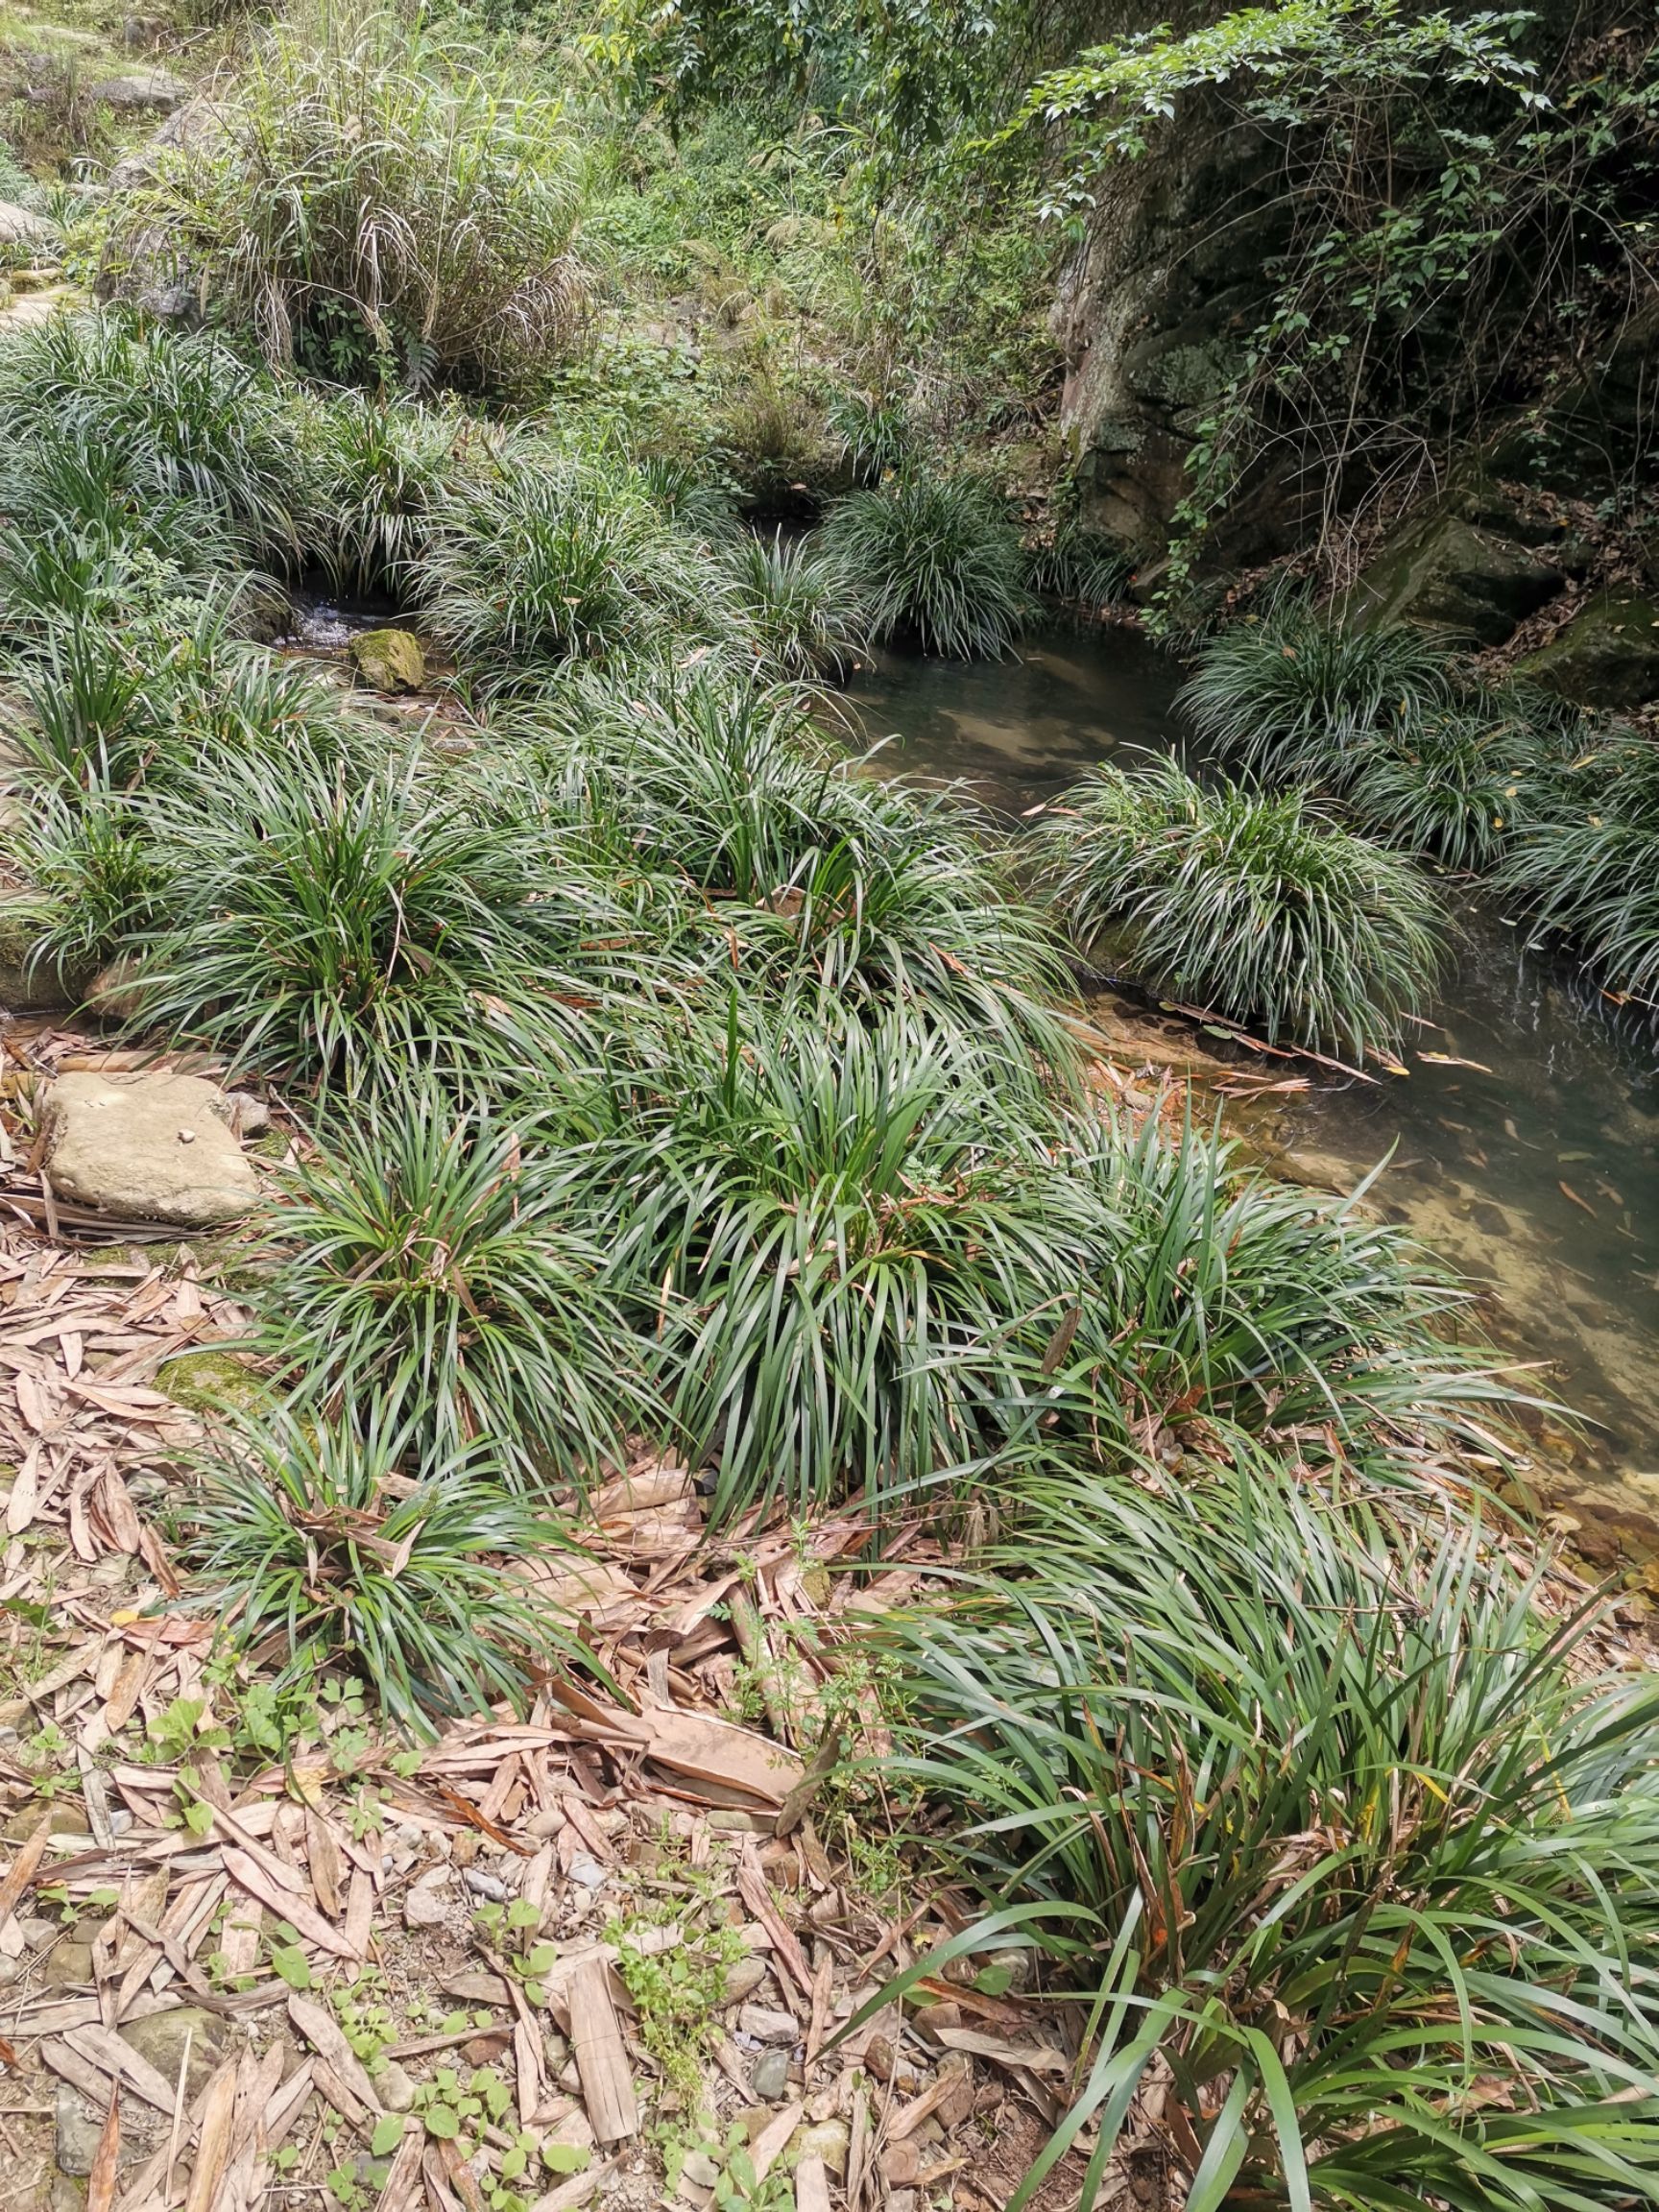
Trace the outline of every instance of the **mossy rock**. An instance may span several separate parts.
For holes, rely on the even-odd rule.
[[[1578,705],[1626,711],[1659,698],[1659,600],[1608,590],[1595,597],[1544,647],[1520,661],[1517,671],[1560,696]]]
[[[269,1404],[269,1391],[263,1379],[245,1359],[227,1352],[205,1349],[180,1354],[162,1364],[156,1377],[156,1387],[185,1410],[203,1415],[258,1412]]]
[[[1366,628],[1405,622],[1447,633],[1451,637],[1483,646],[1501,644],[1510,637],[1520,623],[1562,590],[1567,580],[1560,568],[1532,546],[1475,524],[1457,513],[1442,513],[1427,522],[1409,526],[1366,565],[1347,602],[1346,619]]]
[[[13,1013],[59,1010],[78,1003],[85,986],[86,974],[71,972],[57,962],[32,962],[30,955],[39,936],[39,918],[34,906],[16,898],[0,900],[0,1007]]]
[[[420,691],[426,678],[424,656],[420,640],[409,631],[395,627],[386,627],[360,634],[351,639],[348,651],[361,680],[376,690],[389,693]]]

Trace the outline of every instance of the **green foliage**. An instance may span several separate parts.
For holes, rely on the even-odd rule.
[[[1344,794],[1346,808],[1368,833],[1409,852],[1432,856],[1451,868],[1484,872],[1498,864],[1527,801],[1521,794],[1531,780],[1535,734],[1520,718],[1484,720],[1476,710],[1450,709],[1397,725],[1389,737],[1367,748],[1355,764]]]
[[[1650,735],[1639,729],[1615,726],[1594,736],[1582,752],[1527,780],[1527,807],[1499,878],[1506,895],[1530,909],[1535,936],[1572,941],[1615,992],[1647,1001],[1659,997],[1659,756]]]
[[[745,536],[731,556],[739,611],[752,631],[763,661],[786,678],[805,680],[820,674],[841,674],[870,651],[856,596],[833,564],[820,558],[807,541],[785,542],[780,534],[769,542],[758,536]]]
[[[1366,631],[1345,629],[1297,605],[1261,620],[1228,625],[1207,641],[1179,702],[1203,745],[1268,781],[1323,781],[1341,791],[1377,740],[1414,739],[1420,727],[1444,715],[1456,701],[1455,679],[1443,651],[1419,631],[1405,627]]]
[[[420,1454],[409,1431],[370,1399],[341,1424],[276,1415],[268,1424],[228,1432],[208,1473],[198,1522],[202,1601],[231,1622],[244,1649],[273,1638],[282,1658],[278,1682],[300,1680],[323,1664],[342,1665],[366,1678],[391,1719],[418,1734],[432,1734],[435,1717],[478,1712],[499,1697],[522,1710],[533,1668],[579,1651],[579,1639],[540,1599],[534,1603],[500,1564],[567,1541],[563,1531],[501,1487],[496,1458],[479,1444]]]
[[[475,427],[464,417],[365,394],[349,393],[314,403],[305,429],[315,479],[310,491],[323,542],[312,547],[336,590],[349,593],[398,592],[417,571],[445,494],[456,478],[459,458]]]
[[[885,784],[826,739],[803,693],[704,673],[633,667],[606,680],[584,677],[517,725],[540,755],[560,813],[586,821],[609,852],[676,873],[695,889],[703,917],[713,900],[724,965],[777,990],[805,982],[846,1007],[907,1007],[917,1020],[1004,1041],[1014,1063],[1034,1046],[1052,1073],[1062,1076],[1072,1061],[1061,1023],[1046,1004],[1065,998],[1068,981],[1046,925],[1013,890],[1010,871],[974,816],[953,799]]]
[[[259,1291],[264,1346],[300,1391],[335,1413],[371,1395],[404,1409],[411,1427],[440,1451],[483,1438],[518,1481],[583,1481],[643,1423],[640,1360],[605,1282],[604,1256],[582,1227],[569,1161],[541,1142],[535,1124],[456,1107],[433,1082],[417,1082],[367,1099],[325,1129],[322,1147],[288,1173],[270,1223],[272,1271]]]
[[[721,1900],[715,1885],[705,1883],[701,1897],[691,1887],[696,1877],[685,1877],[684,1889],[608,1924],[605,1939],[616,1948],[618,1973],[636,2008],[641,2039],[685,2112],[696,2110],[705,2093],[702,2062],[726,1991],[728,1970],[744,1953],[738,1931],[719,1918]],[[673,1941],[661,1941],[664,1931],[672,1932]]]
[[[1095,614],[1121,598],[1134,567],[1132,559],[1120,542],[1068,517],[1061,519],[1047,541],[1027,551],[1027,580],[1033,592],[1082,613]]]
[[[24,489],[48,457],[60,472],[56,484],[40,483],[31,503],[55,522],[97,521],[116,499],[132,510],[131,537],[170,552],[175,528],[185,546],[191,527],[254,558],[294,557],[305,492],[303,468],[281,396],[221,338],[142,328],[115,313],[56,315],[12,333],[0,345],[0,434],[9,456],[7,469]],[[51,510],[50,490],[69,491],[77,462],[86,488]],[[9,483],[8,510],[16,519],[18,511]]]
[[[1434,1503],[1422,1525],[1353,1491],[1338,1505],[1242,1463],[1189,1495],[1072,1479],[1013,1501],[1009,1539],[943,1603],[883,1632],[902,1666],[897,1767],[951,1817],[950,1861],[989,1908],[950,1951],[1034,1943],[1086,2011],[1086,2057],[1074,2104],[1011,2203],[1026,2205],[1060,2154],[1097,2126],[1081,2201],[1098,2201],[1138,2087],[1164,2079],[1193,2130],[1182,2183],[1194,2205],[1235,2194],[1266,2203],[1395,2212],[1408,2201],[1519,2212],[1550,2196],[1609,2209],[1642,2199],[1659,2149],[1659,2019],[1646,1964],[1659,1921],[1653,1835],[1659,1820],[1659,1706],[1637,1679],[1598,1680],[1577,1622],[1551,1626],[1528,1583]]]
[[[838,567],[868,611],[871,629],[878,638],[913,635],[924,650],[964,658],[1001,658],[1034,611],[1024,585],[1024,562],[1017,531],[1000,498],[977,478],[907,472],[878,489],[853,493],[832,507],[815,541],[828,561]]]
[[[441,796],[414,753],[371,767],[330,762],[298,749],[265,757],[222,757],[204,763],[187,792],[153,808],[156,845],[173,859],[177,897],[168,923],[139,945],[144,1021],[303,1079],[358,1087],[396,1066],[488,1062],[492,1049],[523,1051],[526,1027],[551,1051],[619,968],[618,954],[588,944],[628,927],[606,885],[577,864],[560,865],[532,828],[480,808],[466,793]]]
[[[650,496],[647,480],[625,463],[530,445],[505,450],[486,476],[457,490],[440,510],[418,577],[433,631],[468,663],[489,678],[520,683],[550,674],[565,658],[603,658],[670,635],[709,643],[728,643],[743,635],[731,573],[701,541],[677,527]]]
[[[1302,791],[1270,797],[1236,785],[1207,789],[1171,762],[1133,775],[1106,765],[1070,792],[1048,834],[1055,847],[1055,899],[1084,943],[1118,928],[1131,970],[1160,990],[1260,1027],[1270,1043],[1284,1040],[1332,1051],[1398,1058],[1403,1018],[1419,1008],[1442,957],[1445,922],[1429,883],[1407,860],[1321,818]]]
[[[252,46],[206,140],[156,156],[154,180],[119,203],[107,262],[150,282],[159,271],[201,288],[217,314],[248,329],[272,364],[289,361],[341,380],[492,391],[520,389],[573,346],[585,315],[583,285],[569,249],[582,193],[580,164],[557,102],[515,82],[508,53],[480,50],[426,16],[347,0],[326,0],[269,28]]]

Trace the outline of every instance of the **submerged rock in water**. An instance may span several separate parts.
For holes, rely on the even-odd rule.
[[[425,684],[425,660],[420,640],[409,631],[396,627],[384,627],[358,634],[350,639],[349,653],[360,678],[373,688],[384,692],[419,691]]]
[[[258,1196],[255,1176],[228,1125],[232,1108],[217,1086],[198,1077],[155,1073],[114,1076],[72,1072],[57,1078],[47,1094],[43,1116],[46,1169],[58,1197],[123,1218],[155,1220],[191,1229],[212,1227],[239,1218],[249,1211]]]

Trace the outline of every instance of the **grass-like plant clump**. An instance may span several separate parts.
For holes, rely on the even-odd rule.
[[[537,1671],[583,1652],[574,1627],[530,1598],[509,1570],[531,1554],[569,1542],[565,1529],[501,1485],[498,1459],[481,1443],[422,1453],[408,1428],[372,1401],[344,1421],[320,1423],[286,1412],[227,1432],[210,1463],[196,1524],[196,1548],[204,1595],[246,1650],[270,1646],[278,1685],[308,1681],[322,1666],[339,1666],[369,1680],[390,1719],[418,1735],[431,1735],[437,1720],[503,1698],[522,1712]]]
[[[1576,757],[1559,761],[1530,781],[1528,807],[1501,873],[1503,890],[1528,909],[1538,940],[1562,939],[1576,948],[1614,991],[1647,1001],[1659,1000],[1659,748],[1644,731],[1617,726],[1595,734]]]
[[[1030,1943],[1079,2007],[1085,2055],[1074,2104],[1011,2204],[1025,2205],[1061,2154],[1096,2128],[1081,2202],[1102,2202],[1136,2091],[1155,2081],[1180,2104],[1187,2202],[1243,2200],[1395,2212],[1408,2202],[1528,2212],[1543,2200],[1609,2207],[1637,2201],[1659,2155],[1659,2031],[1647,1962],[1659,1915],[1659,1700],[1639,1679],[1599,1680],[1575,1624],[1551,1626],[1537,1612],[1538,1591],[1435,1507],[1422,1528],[1354,1495],[1342,1507],[1295,1492],[1246,1460],[1188,1496],[1073,1479],[1009,1502],[1017,1527],[983,1573],[885,1638],[900,1662],[897,1770],[949,1820],[946,1856],[988,1908],[952,1948]]]
[[[1268,1039],[1337,1053],[1397,1056],[1403,1017],[1418,1009],[1441,961],[1445,922],[1430,885],[1407,860],[1324,819],[1304,793],[1263,794],[1239,786],[1206,787],[1171,762],[1133,774],[1105,765],[1069,794],[1053,827],[1056,902],[1083,943],[1117,931],[1129,971],[1159,990],[1259,1027]]]
[[[1455,703],[1457,687],[1442,650],[1414,629],[1348,630],[1307,608],[1291,605],[1257,622],[1238,622],[1220,629],[1204,643],[1195,671],[1178,701],[1204,746],[1268,782],[1324,781],[1340,788],[1364,751],[1376,738],[1432,716]]]
[[[285,1178],[269,1228],[271,1271],[260,1292],[264,1344],[293,1389],[336,1419],[368,1399],[397,1409],[429,1450],[456,1451],[481,1438],[519,1484],[585,1481],[644,1420],[640,1360],[606,1279],[606,1258],[583,1226],[584,1195],[571,1160],[541,1142],[533,1123],[462,1106],[431,1081],[420,1081],[359,1102]]]
[[[580,161],[556,98],[511,81],[508,55],[475,48],[425,17],[353,0],[326,0],[262,32],[204,140],[155,156],[153,180],[122,200],[106,257],[107,280],[184,282],[199,290],[221,317],[246,327],[267,358],[341,380],[488,391],[518,388],[557,364],[584,323],[584,287],[570,249],[582,190]]]
[[[1517,820],[1529,802],[1527,790],[1532,777],[1532,733],[1514,718],[1493,719],[1454,708],[1427,714],[1359,752],[1342,794],[1346,809],[1368,833],[1407,852],[1431,856],[1453,869],[1485,873],[1498,863],[1514,834]]]
[[[935,474],[919,468],[904,469],[889,483],[849,494],[834,504],[815,539],[822,553],[866,610],[872,632],[878,639],[909,636],[926,651],[965,659],[1002,657],[1032,615],[1023,550],[1005,503],[989,486],[974,476]]]
[[[566,454],[527,441],[502,451],[476,480],[460,485],[439,512],[416,581],[432,630],[469,668],[493,681],[535,682],[572,658],[602,660],[674,637],[707,645],[749,643],[730,568],[658,505],[642,473],[607,456]]]

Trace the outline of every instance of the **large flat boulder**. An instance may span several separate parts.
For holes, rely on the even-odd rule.
[[[1405,622],[1444,633],[1451,641],[1487,646],[1504,643],[1527,617],[1563,590],[1567,577],[1546,550],[1475,522],[1464,514],[1450,512],[1407,527],[1366,565],[1350,595],[1346,618],[1358,627],[1377,627]]]
[[[219,1226],[246,1215],[257,1198],[256,1177],[229,1125],[235,1110],[219,1087],[197,1076],[156,1073],[107,1076],[78,1071],[60,1076],[47,1094],[43,1112],[44,1166],[56,1195],[119,1218],[158,1221],[193,1230]]]

